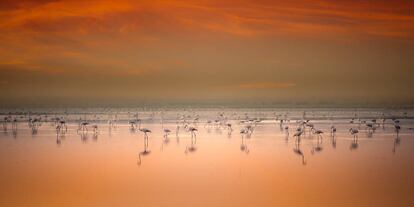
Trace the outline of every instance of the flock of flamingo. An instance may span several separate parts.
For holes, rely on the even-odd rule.
[[[237,117],[235,113],[228,117],[223,113],[219,113],[215,120],[210,120],[200,121],[200,116],[196,114],[192,115],[183,115],[177,114],[175,132],[177,139],[181,131],[188,132],[191,136],[191,145],[186,147],[185,153],[190,153],[196,151],[196,137],[200,123],[204,124],[204,128],[209,129],[213,128],[227,131],[229,135],[233,132],[233,125],[238,125],[240,129],[241,141],[240,150],[246,153],[251,152],[243,139],[250,138],[254,132],[256,127],[266,121],[279,125],[281,131],[284,131],[287,140],[291,137],[295,139],[294,153],[300,156],[303,164],[306,164],[305,156],[300,146],[302,137],[306,135],[311,136],[317,136],[316,146],[312,147],[311,152],[313,154],[322,151],[322,143],[324,131],[317,128],[311,119],[306,119],[305,112],[302,118],[292,121],[287,114],[276,114],[272,120],[254,117],[250,117],[246,114]],[[128,120],[119,120],[116,115],[112,115],[105,119],[94,114],[94,121],[89,121],[84,117],[70,123],[78,125],[76,131],[81,137],[83,141],[87,134],[92,133],[96,138],[100,128],[106,124],[97,124],[107,122],[109,129],[116,127],[119,122],[127,121],[130,132],[142,132],[144,137],[144,151],[139,153],[138,165],[141,165],[141,157],[150,154],[148,148],[150,129],[141,127],[142,123],[149,120],[144,120],[138,118],[138,113],[129,116]],[[56,140],[57,144],[61,143],[61,137],[68,131],[68,127],[66,119],[67,115],[61,116],[49,116],[45,114],[30,115],[32,114],[12,115],[5,115],[2,121],[3,131],[6,132],[11,128],[13,135],[16,136],[19,123],[26,123],[32,134],[37,134],[40,127],[43,123],[50,123],[56,130],[57,139]],[[363,129],[370,137],[381,126],[384,130],[387,125],[392,125],[396,133],[393,152],[395,152],[395,146],[400,143],[399,133],[401,129],[400,120],[408,118],[406,112],[404,116],[386,116],[383,114],[380,118],[368,119],[357,118],[357,115],[348,122],[352,125],[349,132],[353,139],[350,146],[350,150],[354,150],[358,148],[358,133]],[[163,143],[169,143],[168,135],[174,131],[164,127],[164,119],[161,114],[161,121],[163,133]],[[329,133],[332,138],[332,145],[336,148],[336,134],[337,130],[336,126],[332,124],[329,129]],[[294,134],[290,136],[289,127],[295,127]],[[153,113],[149,119],[154,120]],[[412,130],[414,128],[407,128]]]

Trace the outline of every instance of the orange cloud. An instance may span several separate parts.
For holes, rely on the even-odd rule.
[[[269,82],[262,82],[258,83],[248,83],[239,85],[239,88],[244,89],[280,89],[292,87],[296,86],[296,84],[292,83],[287,83]]]
[[[131,1],[127,0],[115,1],[79,1],[63,0],[61,1],[42,1],[35,3],[28,1],[20,6],[12,6],[8,9],[0,10],[0,30],[27,29],[31,31],[45,33],[68,32],[72,35],[77,34],[124,33],[145,32],[143,31],[159,32],[167,30],[170,34],[189,31],[201,33],[207,31],[241,36],[284,35],[307,36],[363,35],[370,35],[388,37],[414,37],[414,14],[407,11],[414,10],[414,3],[407,1],[380,1],[373,3],[368,3],[360,1],[310,1],[306,0],[288,1],[253,1],[239,0],[226,3],[217,0],[203,1]]]
[[[117,70],[132,70],[127,73],[142,74],[142,70],[157,70],[161,67],[146,67],[162,60],[158,58],[144,60],[128,57],[131,51],[163,50],[170,45],[179,48],[174,41],[179,38],[187,41],[202,38],[199,42],[206,40],[222,38],[268,38],[280,39],[294,37],[327,40],[348,39],[353,40],[379,38],[405,40],[412,42],[414,38],[414,12],[414,1],[376,1],[372,3],[361,1],[296,0],[291,1],[236,0],[229,2],[214,0],[143,0],[139,1],[127,0],[112,1],[108,0],[79,1],[75,0],[32,0],[14,1],[8,0],[2,2],[0,9],[0,55],[0,62],[8,62],[18,60],[25,63],[22,67],[36,66],[36,69],[56,70],[60,67],[51,66],[49,62],[67,62],[96,67],[107,66]]]

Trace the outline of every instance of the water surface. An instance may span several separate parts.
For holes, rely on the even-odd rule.
[[[10,116],[19,118],[17,129],[13,130],[10,123],[0,131],[0,206],[413,206],[414,177],[414,124],[410,110],[354,109],[230,109],[157,110],[89,109],[41,110],[3,111],[2,118]],[[324,133],[322,139],[309,132],[303,135],[299,146],[293,136],[300,120],[307,120]],[[131,130],[128,122],[138,117],[142,121],[141,126],[150,129],[147,150],[144,144],[144,134],[138,130]],[[250,119],[261,120],[254,124],[254,130],[251,136],[243,136],[238,132],[248,124],[239,122]],[[56,133],[56,124],[50,120],[55,117],[63,117],[69,126],[66,133]],[[378,128],[372,133],[367,130],[365,124],[349,123],[352,118],[369,122],[377,118]],[[90,127],[87,132],[78,131],[78,120],[87,121],[98,126],[98,132],[94,133]],[[26,122],[29,117],[42,117],[42,123],[35,134]],[[232,124],[233,132],[223,125],[206,124],[209,119]],[[184,123],[197,128],[196,138],[184,129]],[[397,136],[392,118],[399,120],[402,129]],[[357,141],[349,132],[350,127],[360,128]],[[166,127],[172,131],[166,141],[163,131]],[[329,129],[333,124],[338,130],[333,137]],[[282,127],[277,118],[287,118]],[[115,124],[111,127],[107,120],[114,120]],[[181,130],[176,134],[177,124]],[[289,126],[288,135],[285,126]],[[381,118],[386,118],[384,125]]]

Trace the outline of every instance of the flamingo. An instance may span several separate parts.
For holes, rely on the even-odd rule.
[[[382,127],[384,130],[385,126],[386,118],[384,118],[386,117],[382,118]],[[383,115],[384,117],[384,114]]]
[[[250,138],[252,132],[250,128],[248,127],[251,125],[249,125],[240,130],[240,134],[242,134],[242,136],[246,136],[246,138]]]
[[[228,123],[226,125],[228,130],[231,131],[233,131],[232,126],[232,124]]]
[[[354,128],[350,128],[349,130],[352,136],[353,134],[354,138],[357,137],[357,136],[359,132],[359,130]]]
[[[367,123],[366,126],[366,130],[367,128],[368,133],[373,132],[373,124],[371,123]]]
[[[38,129],[41,125],[41,118],[33,118],[35,119],[29,118],[29,120],[28,124],[32,131],[33,136],[35,134],[37,134],[38,130]]]
[[[353,141],[350,146],[350,150],[354,150],[358,148],[358,131],[359,133],[358,129],[352,128],[349,129],[349,130],[351,134],[351,136],[352,134],[354,138]]]
[[[241,133],[243,137],[245,135],[248,134],[248,130],[244,129],[241,129],[240,131],[240,135]]]
[[[333,124],[331,127],[331,133],[333,137],[335,135],[337,130],[335,126]]]
[[[17,126],[14,128],[12,128],[12,134],[14,138],[17,138],[17,134],[18,130],[17,132]]]
[[[195,133],[193,137],[194,130],[195,131],[196,131],[198,130],[193,127],[190,127],[189,130],[190,130],[192,134],[191,139],[191,143],[190,147],[188,147],[186,146],[185,154],[187,154],[189,152],[191,153],[196,151],[197,149],[195,145],[196,145],[196,138]]]
[[[400,125],[398,124],[394,124],[395,132],[396,130],[397,138],[399,136],[399,132],[401,129]]]
[[[314,152],[319,152],[323,150],[322,145],[321,147],[322,141],[322,136],[320,134],[323,133],[320,130],[318,130],[314,133],[316,133],[318,134],[317,140],[317,144],[315,148],[314,146],[311,151],[312,154],[316,153]],[[322,133],[318,133],[316,132],[320,132],[321,132]]]
[[[179,142],[179,133],[180,127],[179,123],[177,123],[176,130],[176,138],[178,144]]]
[[[314,124],[311,123],[307,123],[310,121],[308,120],[304,122],[305,129],[304,132],[306,132],[306,127],[308,127],[310,132],[314,131]]]
[[[210,127],[211,127],[212,120],[211,122],[211,120],[207,120],[205,125],[204,126],[205,128]]]
[[[280,119],[279,127],[282,132],[283,129],[283,119]]]
[[[9,117],[4,117],[3,122],[3,129],[6,133],[7,131],[7,125],[9,121],[10,123],[10,121]]]
[[[168,138],[169,133],[171,133],[171,130],[170,130],[166,128],[162,130],[164,131],[164,136],[167,140]]]
[[[164,128],[164,118],[165,117],[161,116],[161,120],[162,128],[164,132],[165,143],[166,142],[168,142],[168,136],[170,132],[171,134],[171,130],[167,128]]]
[[[296,137],[300,139],[300,138],[303,133],[303,132],[302,128],[298,128],[296,131],[296,133],[292,136],[295,137]]]
[[[138,127],[137,126],[138,121],[140,124],[140,120],[138,119],[134,120],[129,121],[130,127],[133,131],[134,130]]]
[[[172,131],[168,129],[163,129],[164,133],[164,140],[161,146],[161,150],[163,150],[163,148],[164,144],[168,144],[169,143],[168,134]]]
[[[56,136],[57,134],[56,139],[56,144],[58,145],[62,144],[61,143],[60,135],[62,126],[61,125],[57,125],[56,128]]]
[[[336,148],[336,132],[337,130],[335,126],[331,126],[331,130],[332,142],[332,147],[335,148]]]
[[[12,122],[12,130],[17,130],[17,125],[18,121],[16,117],[15,117]]]
[[[247,155],[249,153],[249,149],[248,149],[246,144],[244,144],[244,135],[248,135],[248,130],[244,129],[241,129],[240,132],[242,140],[242,142],[240,148],[241,151],[246,152]]]
[[[86,131],[84,130],[88,131],[87,125],[88,127],[89,123],[89,122],[84,121],[82,122],[81,122],[79,127],[78,130],[78,131],[83,130],[81,131]]]
[[[141,128],[140,125],[140,120],[139,122],[139,127],[138,127],[140,131],[144,133],[144,151],[140,152],[139,154],[139,158],[137,164],[140,165],[141,165],[141,156],[144,156],[149,154],[151,152],[147,150],[148,146],[148,133],[152,133],[150,132],[152,131],[146,128]]]
[[[315,129],[313,128],[314,133],[317,134],[318,138],[320,138],[318,137],[322,138],[323,131],[318,129]]]
[[[95,135],[96,134],[98,133],[98,125],[95,124],[91,126]]]
[[[285,137],[286,141],[289,139],[289,126],[285,126],[284,129],[285,129],[286,139]]]
[[[61,120],[60,118],[58,123],[61,127],[62,130],[64,128],[66,133],[67,129],[66,121],[62,119]]]
[[[196,137],[196,131],[199,131],[194,127],[190,127],[189,126],[188,131],[190,131],[191,135],[191,137]]]
[[[148,133],[152,133],[150,132],[152,131],[146,128],[140,128],[139,130],[144,133],[144,138],[148,139]]]
[[[248,125],[244,128],[246,129],[248,133],[248,137],[250,137],[253,132],[254,129],[252,125],[248,124],[250,125]]]
[[[39,126],[41,125],[40,120],[41,119],[34,118],[36,119],[32,119],[30,122],[30,126],[32,130],[32,134],[35,135],[33,134],[37,134]]]

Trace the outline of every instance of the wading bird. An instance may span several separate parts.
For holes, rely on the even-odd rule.
[[[188,127],[188,130],[191,134],[192,139],[193,137],[196,138],[196,133],[198,130],[194,127]]]
[[[294,135],[292,136],[295,137],[300,140],[300,138],[303,133],[303,132],[302,128],[297,128],[297,129]]]
[[[336,132],[337,130],[335,126],[331,126],[331,131],[332,143],[332,147],[335,148],[336,148]]]
[[[139,130],[144,133],[144,138],[147,139],[148,139],[148,133],[152,133],[150,132],[152,131],[146,128],[140,128]]]
[[[331,128],[331,135],[334,136],[335,135],[337,130],[335,126],[332,125]]]
[[[79,127],[77,131],[79,132],[80,131],[85,132],[83,131],[88,131],[87,125],[88,127],[89,123],[90,122],[83,121],[81,123],[80,121]]]
[[[397,137],[399,137],[399,132],[401,129],[400,125],[398,124],[394,124],[394,126]]]
[[[289,137],[289,126],[285,126],[284,128],[286,137],[285,138],[286,141],[288,141]]]
[[[240,149],[241,151],[246,153],[247,154],[249,153],[249,149],[248,149],[246,144],[244,142],[244,136],[248,134],[248,131],[245,129],[241,129],[240,132],[242,141],[240,147]]]
[[[353,134],[353,140],[350,146],[350,150],[354,150],[358,148],[358,131],[359,133],[358,129],[352,128],[349,129],[349,130],[351,134],[352,136]]]
[[[166,128],[164,130],[163,128],[164,134],[165,139],[169,139],[168,138],[169,133],[171,133],[171,130],[170,130]]]
[[[91,126],[95,135],[96,134],[98,133],[98,125],[95,124]]]

